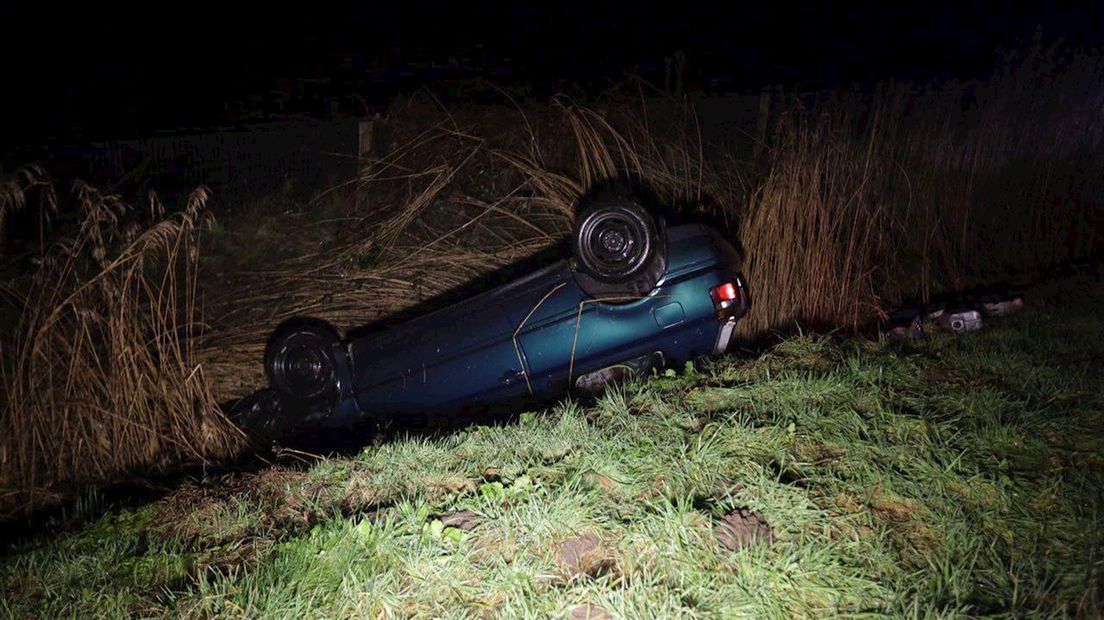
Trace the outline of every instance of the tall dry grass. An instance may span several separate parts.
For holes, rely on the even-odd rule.
[[[222,416],[208,387],[204,369],[197,363],[194,346],[199,328],[196,293],[199,232],[210,217],[205,209],[206,193],[198,189],[182,209],[168,214],[154,197],[142,212],[81,183],[75,195],[80,227],[43,250],[40,267],[24,281],[6,284],[4,292],[21,306],[18,323],[5,332],[0,380],[3,398],[0,408],[0,515],[35,508],[71,494],[74,488],[191,463],[225,458],[240,448],[239,434]],[[19,191],[5,195],[4,209],[20,208]]]
[[[1036,50],[1010,61],[992,80],[982,83],[950,83],[924,89],[900,85],[882,88],[872,96],[845,92],[811,109],[796,104],[778,123],[767,170],[746,208],[742,231],[749,258],[749,277],[758,292],[757,307],[742,327],[745,335],[794,325],[795,321],[853,328],[904,300],[926,300],[937,294],[1028,278],[1062,262],[1086,258],[1104,249],[1104,68],[1099,56],[1062,57],[1058,49]]]

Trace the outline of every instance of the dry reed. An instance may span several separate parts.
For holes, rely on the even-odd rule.
[[[198,233],[208,218],[205,191],[197,190],[182,210],[167,214],[153,197],[144,214],[83,184],[76,185],[80,229],[45,250],[41,265],[21,290],[9,286],[9,294],[18,294],[22,304],[21,318],[7,339],[0,381],[4,397],[0,414],[0,505],[5,513],[46,504],[80,487],[181,465],[225,458],[240,448],[239,434],[219,412],[193,348],[198,328],[196,300]]]

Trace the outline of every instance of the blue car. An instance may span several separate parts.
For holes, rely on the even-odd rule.
[[[292,319],[276,329],[267,343],[264,364],[270,387],[245,400],[232,412],[240,424],[259,438],[273,439],[308,430],[341,431],[383,421],[401,421],[437,414],[464,416],[508,403],[531,405],[577,390],[592,392],[624,376],[725,352],[737,322],[748,310],[749,298],[737,251],[714,228],[694,223],[668,227],[637,194],[618,190],[596,191],[580,203],[570,244],[571,254],[528,275],[404,323],[343,339],[327,324],[310,318]]]

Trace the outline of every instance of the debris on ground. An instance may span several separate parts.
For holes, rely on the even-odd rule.
[[[925,317],[930,320],[935,320],[944,314],[946,308],[946,304],[937,302],[935,303],[931,303],[925,306],[924,311]]]
[[[1024,308],[1023,296],[1011,295],[983,294],[985,295],[968,295],[960,299],[953,305],[943,302],[904,306],[885,315],[884,323],[886,327],[884,335],[887,339],[900,341],[907,340],[919,340],[925,338],[924,321],[934,321],[939,328],[949,333],[958,334],[979,330],[983,327],[982,316],[1001,316],[1011,314]]]
[[[1020,310],[1025,306],[1022,297],[1014,297],[1010,299],[993,299],[980,302],[980,306],[982,310],[986,315],[995,316],[1000,316],[1014,313]]]
[[[923,323],[919,314],[918,314],[909,321],[907,325],[893,325],[887,334],[889,339],[894,340],[919,340],[924,338],[925,334],[923,327]]]
[[[982,321],[981,314],[975,310],[958,310],[956,311],[947,311],[940,315],[937,321],[938,325],[945,331],[951,333],[960,334],[981,329],[982,325]]]
[[[887,339],[894,340],[919,340],[925,337],[923,322],[926,312],[923,306],[907,306],[888,313],[886,320],[889,329],[884,333]]]

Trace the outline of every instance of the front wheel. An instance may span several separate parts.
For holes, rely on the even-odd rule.
[[[588,296],[609,298],[642,296],[651,291],[666,271],[667,259],[662,237],[648,211],[630,196],[619,194],[600,198],[583,208],[577,217],[571,241],[577,280]]]
[[[283,395],[301,403],[311,405],[332,404],[337,395],[337,367],[332,346],[340,341],[336,333],[329,324],[317,319],[297,318],[284,323],[277,328],[269,339],[265,352],[264,368],[271,387]]]

